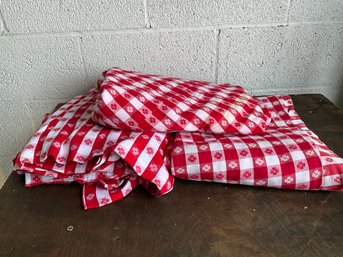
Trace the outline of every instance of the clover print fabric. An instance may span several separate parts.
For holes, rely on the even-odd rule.
[[[198,131],[212,133],[258,134],[264,131],[270,120],[270,115],[267,109],[260,106],[257,100],[246,92],[243,87],[224,84],[215,84],[206,82],[150,75],[118,68],[112,68],[104,73],[104,79],[100,85],[101,97],[94,109],[93,120],[101,125],[116,129],[143,131],[154,131],[165,132],[186,131],[193,132]]]
[[[123,70],[119,68],[112,68],[104,73],[104,79],[98,82],[98,88],[93,88],[86,94],[75,97],[52,113],[45,116],[39,129],[22,148],[14,160],[14,172],[25,175],[25,186],[30,187],[45,184],[67,184],[74,182],[83,184],[82,201],[85,210],[107,205],[125,197],[137,186],[142,186],[154,196],[161,196],[173,190],[175,177],[182,179],[300,190],[343,190],[343,160],[332,151],[308,128],[295,111],[291,98],[287,96],[252,97],[241,87],[226,84],[218,85],[205,82],[164,77]]]
[[[68,183],[75,181],[84,185],[83,205],[86,209],[99,207],[108,204],[125,196],[137,185],[142,185],[155,195],[159,196],[169,192],[173,187],[174,179],[169,173],[164,164],[163,155],[169,139],[169,134],[154,132],[139,132],[107,129],[94,123],[90,117],[96,100],[99,96],[98,90],[92,89],[89,94],[76,97],[64,105],[51,115],[47,115],[40,128],[23,148],[14,160],[17,167],[15,171],[19,173],[25,173],[25,185],[29,187],[41,184]]]
[[[272,120],[265,132],[260,135],[246,135],[214,134],[181,132],[176,135],[171,152],[171,171],[175,177],[192,180],[260,186],[288,189],[311,190],[342,190],[343,168],[343,159],[334,154],[314,133],[307,128],[295,111],[290,96],[270,97],[259,97],[261,104],[268,108],[272,116]]]

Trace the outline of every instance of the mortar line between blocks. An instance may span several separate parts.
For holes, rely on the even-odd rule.
[[[290,9],[292,4],[292,0],[288,0],[287,11],[286,16],[286,20],[287,24],[289,24],[290,14]]]
[[[44,32],[34,33],[29,33],[7,34],[1,35],[2,38],[9,37],[27,38],[48,37],[78,37],[81,35],[108,34],[128,34],[147,33],[168,32],[197,31],[221,29],[228,29],[251,28],[276,27],[298,26],[317,25],[328,25],[343,24],[343,20],[339,21],[322,22],[288,22],[274,23],[252,24],[225,25],[217,26],[200,26],[176,27],[154,28],[134,28],[128,29],[106,30],[107,29],[101,30],[73,31],[67,32],[54,32],[48,33]]]
[[[0,28],[0,35],[3,35],[5,33],[9,33],[9,31],[4,17],[2,13],[2,9],[1,8],[2,3],[0,0],[0,25],[3,25]]]
[[[82,33],[79,37],[78,43],[79,47],[79,52],[81,56],[81,59],[83,66],[86,78],[87,83],[89,82],[89,78],[88,73],[86,67],[84,53],[82,45],[83,38],[82,37]]]
[[[52,99],[21,99],[20,102],[24,104],[35,103],[52,103],[56,104],[63,103],[70,101],[74,96],[69,97],[71,98]],[[0,103],[18,103],[18,101],[10,100],[0,100]]]
[[[147,28],[151,28],[150,19],[149,21],[148,5],[148,0],[142,0],[143,2],[144,11],[145,27]]]
[[[221,29],[217,29],[214,31],[215,35],[215,52],[213,70],[213,79],[216,84],[218,80],[218,72],[219,54],[219,44]]]

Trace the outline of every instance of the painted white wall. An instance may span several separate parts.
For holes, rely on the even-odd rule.
[[[51,111],[57,103],[66,101],[78,94],[85,93],[95,82],[102,70],[114,66],[164,75],[244,85],[252,94],[322,93],[337,104],[343,106],[343,0],[259,0],[255,1],[241,0],[103,0],[99,1],[87,0],[34,0],[26,1],[0,0],[0,168],[0,186],[11,171],[11,160],[21,147],[38,127],[45,113]]]

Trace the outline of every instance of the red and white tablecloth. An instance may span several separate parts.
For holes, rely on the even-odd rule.
[[[14,160],[16,167],[14,171],[25,175],[25,186],[29,187],[44,184],[66,184],[74,181],[83,184],[82,200],[85,209],[101,207],[124,197],[139,185],[144,186],[152,195],[161,196],[173,190],[174,177],[192,180],[271,187],[285,189],[314,190],[343,190],[343,159],[334,153],[310,130],[306,126],[294,109],[293,102],[289,96],[272,96],[252,98],[242,91],[243,99],[230,103],[238,108],[246,105],[250,108],[239,111],[231,109],[228,117],[224,106],[217,105],[208,117],[221,112],[229,122],[232,117],[236,123],[227,130],[233,133],[219,133],[226,131],[220,119],[203,119],[200,127],[193,126],[194,116],[184,124],[179,122],[183,114],[204,108],[200,103],[186,107],[170,98],[168,110],[184,109],[175,116],[176,112],[168,117],[176,120],[167,132],[157,132],[161,126],[145,127],[145,122],[137,124],[137,132],[126,128],[129,123],[114,122],[118,113],[128,115],[129,107],[135,108],[135,112],[145,110],[138,95],[145,95],[150,102],[148,113],[157,115],[166,102],[161,98],[154,99],[150,97],[160,94],[159,90],[164,87],[167,79],[167,88],[171,89],[175,83],[191,83],[192,89],[187,94],[195,94],[194,101],[199,101],[202,90],[198,91],[192,83],[200,83],[158,77],[120,70],[111,69],[98,89],[92,89],[88,94],[75,97],[52,114],[47,114],[38,130],[16,156]],[[219,93],[215,93],[211,84],[209,88],[217,102]],[[102,116],[108,105],[111,109],[111,115]],[[135,97],[134,84],[140,89],[148,85],[148,89],[138,90]],[[113,128],[116,123],[125,126],[120,128]],[[249,126],[250,118],[254,120],[254,125]],[[139,122],[143,117],[137,116],[135,122]],[[232,87],[229,92],[240,90]],[[116,108],[110,106],[115,103]],[[165,121],[165,117],[158,120]],[[131,95],[125,96],[129,91]],[[118,72],[115,77],[113,72]]]
[[[104,79],[100,85],[101,95],[94,109],[93,120],[104,126],[119,129],[141,131],[155,131],[164,132],[187,131],[191,132],[196,131],[215,133],[259,134],[264,131],[270,120],[270,115],[267,108],[262,108],[256,99],[252,96],[242,87],[226,84],[215,84],[207,82],[166,77],[125,70],[118,68],[112,68],[104,73]]]
[[[287,96],[268,96],[258,98],[261,104],[269,109],[272,115],[272,120],[264,133],[259,135],[244,135],[193,133],[185,132],[177,133],[171,151],[171,161],[169,165],[174,176],[183,179],[260,186],[288,189],[311,190],[343,190],[343,160],[334,153],[311,131],[307,127],[295,111],[291,98]]]
[[[86,209],[99,207],[124,197],[135,187],[140,184],[153,194],[159,196],[169,192],[173,187],[174,179],[167,170],[163,159],[164,153],[170,134],[154,132],[140,132],[116,130],[103,127],[96,124],[90,118],[95,101],[99,96],[98,89],[92,89],[89,94],[76,97],[64,105],[51,115],[47,115],[39,129],[22,149],[15,159],[16,171],[20,173],[25,173],[25,185],[29,187],[41,184],[68,183],[75,181],[84,185],[83,192],[83,204]]]

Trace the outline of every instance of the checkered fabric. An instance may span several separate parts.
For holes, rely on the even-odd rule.
[[[29,187],[42,184],[67,183],[74,181],[83,184],[83,204],[85,209],[100,207],[122,198],[138,185],[142,185],[153,194],[159,196],[172,190],[174,179],[169,173],[164,164],[163,157],[169,138],[168,134],[155,132],[138,132],[108,129],[95,124],[91,119],[91,115],[95,102],[99,97],[99,90],[93,89],[86,95],[79,96],[74,98],[51,115],[46,116],[40,128],[18,154],[14,161],[17,166],[15,171],[19,173],[25,173],[25,185]]]
[[[171,166],[172,174],[179,178],[193,180],[218,182],[289,189],[312,190],[343,190],[343,159],[334,154],[313,132],[309,130],[294,110],[292,101],[289,96],[259,97],[260,104],[269,109],[273,119],[263,135],[241,135],[193,133],[185,132],[177,133],[174,142],[171,152],[171,162],[166,163]]]
[[[25,185],[29,187],[44,184],[70,183],[74,181],[83,184],[83,204],[85,209],[101,207],[124,197],[139,185],[143,186],[153,195],[160,196],[173,190],[174,176],[185,179],[209,181],[291,189],[314,190],[343,190],[343,159],[334,154],[313,132],[309,130],[295,111],[290,96],[271,96],[258,98],[259,104],[271,114],[271,121],[263,134],[252,135],[223,134],[192,132],[167,133],[111,129],[95,124],[92,118],[97,101],[102,101],[99,90],[93,88],[88,94],[75,97],[52,114],[45,117],[40,128],[18,154],[14,161],[17,166],[14,171],[25,174]],[[171,169],[172,175],[167,171]]]
[[[104,79],[100,87],[101,91],[101,97],[94,109],[93,120],[101,125],[117,129],[140,131],[157,131],[161,132],[184,131],[192,132],[197,131],[215,133],[258,134],[264,131],[270,120],[270,115],[267,109],[261,108],[257,100],[246,92],[242,87],[225,84],[218,85],[206,82],[151,75],[117,68],[113,68],[104,73]]]

